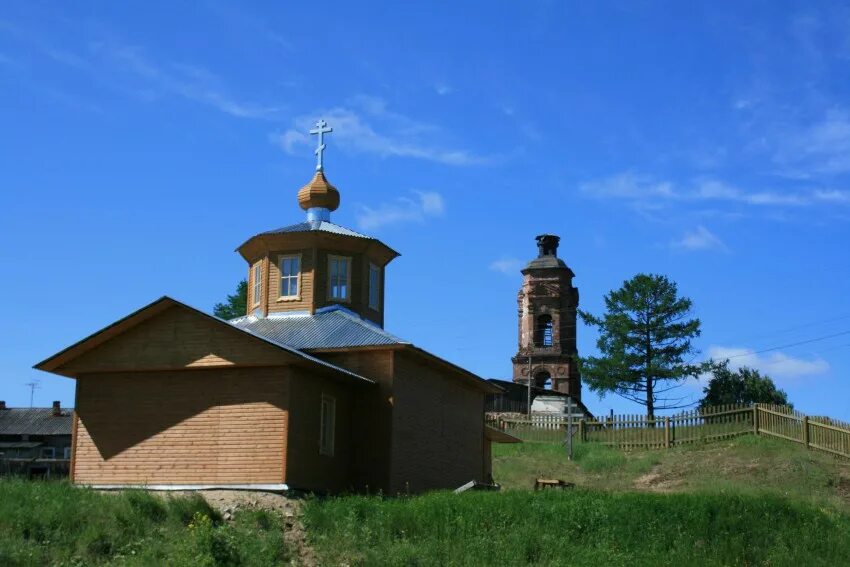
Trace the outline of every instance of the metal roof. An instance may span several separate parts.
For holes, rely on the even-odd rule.
[[[400,344],[411,344],[385,331],[375,324],[340,306],[332,306],[318,311],[313,316],[306,313],[291,313],[263,318],[252,316],[241,317],[230,321],[234,326],[273,341],[297,349],[337,348]]]
[[[53,416],[53,408],[9,408],[0,410],[0,435],[71,435],[72,421],[71,412],[63,409],[60,416]]]
[[[372,237],[359,233],[345,227],[326,221],[315,220],[317,221],[308,221],[260,233],[260,235],[264,235],[284,233],[307,232],[316,231],[356,237],[358,238],[373,239]]]

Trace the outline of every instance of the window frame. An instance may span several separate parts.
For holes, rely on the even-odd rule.
[[[55,447],[49,446],[47,447],[41,447],[39,453],[39,458],[44,459],[56,459],[55,453],[56,453]]]
[[[368,304],[369,308],[375,311],[380,311],[381,276],[381,268],[377,265],[371,262],[368,263],[369,277]],[[376,274],[374,283],[372,280],[372,274]],[[373,292],[374,294],[374,305],[373,302]]]
[[[252,266],[252,286],[251,290],[252,296],[252,307],[260,306],[262,294],[262,259]]]
[[[353,266],[352,257],[338,255],[328,254],[327,259],[327,299],[329,300],[350,303],[352,295],[351,283],[352,277],[352,268]],[[345,285],[346,293],[346,297],[335,297],[333,294],[333,287],[331,264],[335,261],[344,261],[346,265],[346,281]]]
[[[335,452],[335,437],[336,415],[336,398],[330,395],[322,394],[320,403],[319,430],[319,454],[324,456],[333,457]],[[330,424],[326,423],[328,415],[330,419]]]
[[[278,296],[277,301],[296,301],[301,299],[302,279],[303,266],[301,253],[295,254],[282,254],[278,256],[277,268],[278,270]],[[283,260],[297,260],[298,266],[298,270],[295,276],[284,276],[283,268]],[[284,277],[288,279],[295,278],[296,286],[296,294],[292,295],[282,295]]]

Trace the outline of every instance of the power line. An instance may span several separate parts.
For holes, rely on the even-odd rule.
[[[729,356],[723,358],[731,359],[755,355],[782,349],[825,340],[846,335],[850,335],[850,330],[801,341],[795,342],[750,352]]]

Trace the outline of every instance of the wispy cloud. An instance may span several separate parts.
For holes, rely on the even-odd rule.
[[[138,47],[112,42],[104,42],[91,45],[92,50],[101,60],[110,63],[113,70],[145,81],[148,88],[153,90],[159,95],[176,95],[191,101],[209,106],[232,116],[242,118],[267,118],[279,112],[279,107],[266,106],[238,100],[229,94],[221,79],[203,67],[172,62],[160,64],[145,54],[144,50]]]
[[[580,185],[580,191],[590,197],[602,199],[617,199],[645,207],[653,205],[660,207],[678,203],[682,204],[693,203],[721,202],[735,203],[757,207],[803,207],[826,201],[845,202],[848,193],[836,190],[785,191],[769,190],[753,190],[747,191],[718,179],[699,179],[687,184],[679,184],[666,180],[658,180],[651,177],[627,172],[596,180],[589,181]]]
[[[684,235],[677,239],[673,240],[670,244],[672,248],[689,251],[698,251],[715,249],[718,250],[726,250],[727,248],[723,242],[714,234],[702,225],[701,225],[692,230],[686,231]]]
[[[820,358],[813,358],[807,359],[795,357],[781,352],[775,352],[764,354],[755,354],[753,350],[739,347],[711,346],[708,350],[708,354],[711,359],[720,361],[729,358],[731,368],[736,369],[743,366],[755,368],[775,379],[792,379],[825,374],[831,369],[828,362]]]
[[[360,205],[356,214],[356,222],[361,229],[367,230],[374,229],[389,225],[407,222],[423,223],[428,218],[444,216],[445,212],[445,203],[441,194],[437,192],[421,191],[412,191],[410,197],[400,197],[390,202],[383,203],[375,207]]]
[[[501,258],[494,261],[490,264],[489,269],[495,271],[505,274],[514,275],[522,268],[522,261],[518,259],[510,257],[505,258]]]
[[[280,108],[247,102],[236,98],[225,85],[223,80],[210,71],[202,67],[169,60],[157,60],[141,47],[127,44],[111,37],[75,47],[57,47],[47,35],[31,29],[26,29],[0,21],[0,30],[42,57],[62,66],[90,76],[98,84],[146,101],[151,101],[171,96],[176,96],[195,103],[201,104],[235,117],[244,118],[268,118],[276,114]]]
[[[775,137],[777,146],[773,155],[774,162],[782,168],[804,172],[803,177],[809,177],[812,173],[835,174],[850,172],[850,111],[839,106],[830,109],[819,119],[809,124],[785,126],[780,134]]]
[[[293,127],[275,137],[283,150],[291,154],[300,153],[312,145],[306,133],[318,117],[324,118],[334,128],[334,143],[351,152],[371,154],[383,157],[405,157],[458,166],[489,164],[490,158],[476,155],[466,150],[447,148],[437,140],[441,130],[435,126],[417,121],[401,114],[389,110],[385,101],[376,97],[360,96],[350,100],[348,105],[336,107],[296,118]]]
[[[446,83],[442,82],[438,82],[434,87],[435,91],[438,95],[443,96],[450,94],[454,92],[454,88]]]

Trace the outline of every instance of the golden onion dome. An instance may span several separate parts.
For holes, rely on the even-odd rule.
[[[340,198],[338,190],[328,182],[322,170],[318,170],[310,182],[301,188],[298,192],[298,201],[301,208],[307,210],[314,208],[322,208],[332,212],[339,207]]]

